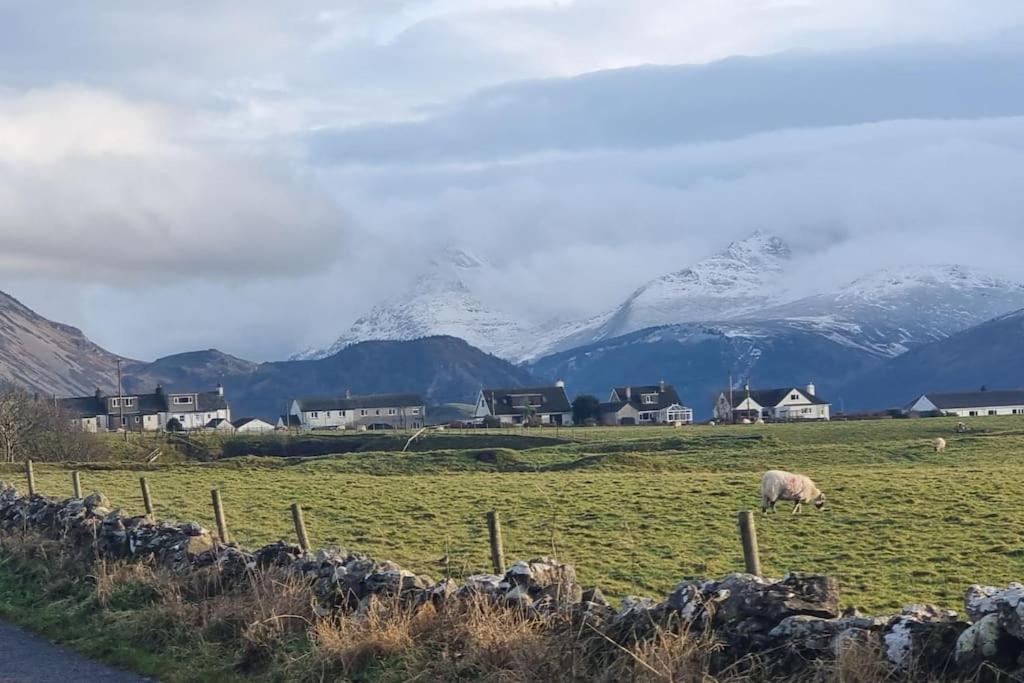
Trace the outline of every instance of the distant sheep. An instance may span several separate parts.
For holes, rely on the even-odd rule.
[[[774,512],[776,503],[780,500],[790,501],[794,502],[793,514],[800,512],[803,503],[813,502],[818,509],[822,508],[825,503],[825,496],[809,477],[780,470],[770,470],[763,475],[761,488],[762,504],[762,512],[766,514],[769,509]]]
[[[947,443],[943,437],[939,437],[934,440],[932,444],[934,449],[936,453],[940,453],[946,451]]]

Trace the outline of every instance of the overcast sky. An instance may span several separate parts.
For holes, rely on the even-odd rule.
[[[462,245],[492,262],[481,297],[524,318],[581,317],[612,307],[645,280],[680,268],[759,228],[790,240],[807,287],[832,286],[876,267],[906,262],[961,262],[1024,278],[1024,3],[1016,0],[352,0],[346,2],[184,1],[174,3],[0,0],[0,287],[48,317],[75,325],[111,351],[142,359],[209,346],[258,360],[280,358],[311,345],[327,345],[376,300],[410,286],[430,249]]]

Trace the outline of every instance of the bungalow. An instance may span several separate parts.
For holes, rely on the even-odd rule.
[[[213,419],[230,420],[230,409],[225,399],[223,387],[219,385],[214,391],[183,393],[166,391],[159,384],[152,394],[122,394],[118,396],[106,396],[98,389],[93,396],[57,399],[58,409],[62,411],[72,423],[84,431],[157,431],[167,429],[170,424],[174,429],[195,430],[204,429]]]
[[[235,420],[231,423],[237,433],[262,433],[272,431],[276,428],[270,423],[255,417],[248,417]]]
[[[424,426],[426,414],[424,400],[418,394],[389,394],[354,396],[347,392],[344,397],[310,397],[293,399],[289,414],[297,419],[302,429],[338,429],[419,428]]]
[[[752,391],[748,384],[743,390],[722,392],[715,403],[714,418],[721,422],[739,422],[745,420],[755,422],[761,419],[770,421],[817,420],[826,421],[830,419],[830,403],[817,396],[814,384],[810,382],[805,388],[789,387]]]
[[[503,424],[523,424],[533,419],[541,424],[572,425],[572,409],[566,394],[563,382],[559,381],[554,386],[546,387],[494,389],[489,388],[480,390],[473,417],[480,422],[489,417],[496,417]]]
[[[921,395],[904,408],[906,414],[932,414],[968,417],[1008,415],[1024,415],[1024,390],[982,390],[972,392],[944,393],[930,393]]]
[[[676,423],[689,424],[693,422],[693,410],[681,404],[679,396],[673,386],[662,381],[657,385],[616,387],[612,390],[607,402],[601,404],[601,422],[606,425],[665,424],[672,424]]]

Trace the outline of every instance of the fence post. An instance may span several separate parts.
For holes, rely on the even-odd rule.
[[[505,572],[505,561],[504,556],[499,512],[495,510],[487,512],[487,519],[492,563],[495,575],[503,575]]]
[[[294,503],[291,507],[293,522],[300,546],[304,552],[310,551],[310,544],[301,507],[298,503]]]
[[[221,500],[219,489],[211,489],[211,495],[219,537],[222,544],[229,544],[229,534]]]
[[[146,515],[152,519],[154,518],[154,512],[150,490],[146,477],[140,477],[140,486]]]
[[[32,459],[26,460],[26,466],[25,464],[28,489],[29,497],[33,496],[36,492],[34,474]]]
[[[743,550],[746,573],[760,577],[762,575],[759,555],[759,551],[753,512],[749,511],[743,511],[738,513],[738,521]]]
[[[80,473],[78,470],[72,472],[72,477],[73,497],[77,499],[83,499],[82,493]]]

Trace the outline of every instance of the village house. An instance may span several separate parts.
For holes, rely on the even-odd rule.
[[[215,390],[206,392],[166,392],[159,384],[152,394],[127,394],[107,396],[99,390],[92,396],[57,399],[57,407],[76,427],[89,432],[112,431],[158,431],[170,429],[195,430],[203,429],[214,420],[230,421],[230,409],[224,395],[223,387],[219,385]]]
[[[804,388],[792,387],[758,390],[751,390],[748,385],[742,389],[722,392],[715,403],[714,419],[720,422],[767,421],[830,420],[830,403],[817,396],[815,385],[810,383]]]
[[[354,396],[347,392],[344,397],[311,397],[294,399],[289,412],[289,427],[295,418],[300,429],[356,429],[419,428],[425,425],[426,411],[423,399],[418,394],[389,394]],[[282,428],[283,419],[278,424]]]
[[[262,433],[272,431],[276,428],[274,425],[261,419],[253,417],[247,417],[233,420],[232,425],[237,433]]]
[[[482,421],[489,417],[496,418],[503,424],[524,424],[533,420],[540,424],[572,425],[572,409],[566,394],[563,382],[559,381],[553,386],[528,388],[482,389],[477,400],[474,415],[475,420]]]
[[[601,423],[607,425],[668,424],[690,424],[693,420],[693,410],[682,405],[678,394],[673,386],[663,381],[656,385],[615,387],[612,391],[607,402],[601,404]]]
[[[904,412],[910,415],[945,415],[963,417],[1014,415],[1024,416],[1024,390],[990,390],[983,389],[978,391],[947,393],[929,393],[921,395],[904,408]]]

